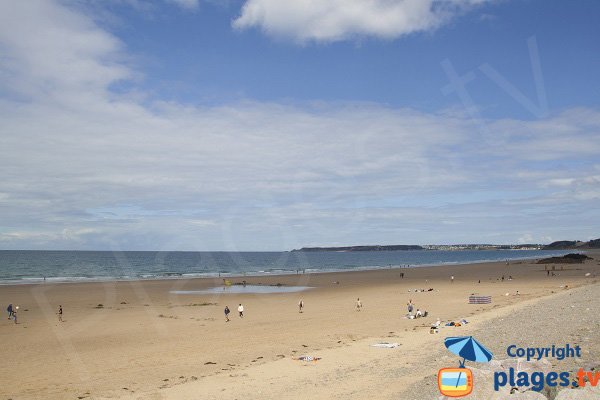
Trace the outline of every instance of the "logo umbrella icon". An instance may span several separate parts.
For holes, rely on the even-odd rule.
[[[487,348],[478,342],[471,336],[453,337],[446,338],[444,343],[448,350],[463,358],[460,362],[459,368],[446,368],[439,371],[438,378],[438,384],[441,392],[446,395],[452,397],[460,397],[470,394],[473,388],[472,371],[464,367],[466,360],[483,363],[488,362],[492,359],[493,355]]]
[[[488,349],[477,341],[471,336],[466,336],[464,337],[450,337],[446,338],[444,343],[448,350],[457,355],[463,358],[463,360],[460,364],[462,369],[466,360],[483,363],[488,362],[492,359],[493,355]]]

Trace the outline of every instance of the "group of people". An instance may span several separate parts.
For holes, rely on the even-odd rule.
[[[229,322],[230,320],[229,315],[231,311],[230,310],[228,306],[227,304],[224,309],[225,322]],[[363,307],[362,303],[360,299],[361,298],[357,298],[355,305],[356,311],[361,311]],[[240,318],[244,318],[244,306],[240,303],[238,307],[238,313]],[[302,299],[298,302],[298,307],[299,313],[303,313],[304,307],[304,303]],[[62,307],[61,305],[60,312],[60,317],[58,318],[62,318]]]
[[[19,309],[19,306],[17,306],[13,307],[12,303],[8,305],[7,310],[8,314],[8,318],[9,320],[13,319],[15,324],[17,324],[17,313]]]
[[[425,317],[428,315],[428,312],[423,310],[423,311],[418,308],[417,308],[415,313],[413,316],[413,312],[415,308],[413,302],[412,304],[412,299],[409,299],[409,301],[407,304],[407,309],[408,311],[407,318],[412,319],[416,318]]]
[[[8,318],[10,320],[14,320],[14,323],[17,324],[17,313],[19,309],[19,306],[15,306],[14,307],[12,303],[10,304],[9,304],[7,308]],[[58,311],[57,313],[59,322],[63,322],[63,310],[62,305],[59,305]]]
[[[229,307],[226,304],[224,311],[225,318],[226,322],[228,322],[230,321],[229,317],[230,311]],[[238,307],[238,313],[240,318],[242,318],[244,317],[243,312],[244,314],[244,306],[240,303]]]

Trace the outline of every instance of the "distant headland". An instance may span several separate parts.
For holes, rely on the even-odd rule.
[[[596,248],[600,248],[600,239],[595,239],[587,242],[577,241],[557,241],[547,245],[539,244],[513,244],[505,245],[483,244],[463,244],[441,245],[363,245],[335,247],[304,247],[292,250],[294,252],[347,252],[370,251],[387,251],[432,250],[459,251],[457,250],[555,250],[578,249],[582,250]]]

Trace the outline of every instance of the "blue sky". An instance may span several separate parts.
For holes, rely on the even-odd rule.
[[[312,245],[545,242],[562,239],[585,239],[599,237],[600,193],[599,27],[600,5],[593,1],[570,2],[522,0],[336,0],[283,2],[275,0],[170,0],[44,1],[18,2],[0,0],[0,172],[0,249],[215,250],[280,250]]]
[[[406,37],[381,39],[375,36],[350,37],[346,40],[293,42],[288,39],[263,35],[260,28],[232,29],[231,22],[239,16],[241,1],[221,5],[201,4],[196,10],[176,9],[169,3],[155,3],[151,10],[143,12],[124,4],[117,8],[121,21],[110,26],[137,59],[134,63],[145,75],[143,87],[161,97],[185,103],[212,104],[247,98],[262,101],[366,101],[433,112],[456,105],[456,96],[443,96],[440,90],[449,81],[440,63],[448,58],[460,74],[475,71],[484,63],[490,64],[527,96],[535,100],[536,94],[526,39],[535,37],[544,62],[544,87],[551,99],[551,109],[560,110],[568,106],[596,105],[596,97],[587,84],[595,80],[600,63],[597,40],[600,30],[595,22],[600,14],[600,7],[594,2],[584,2],[574,5],[567,2],[517,1],[486,2],[430,32],[413,33]],[[477,72],[476,80],[468,86],[484,115],[495,118],[510,116],[531,118],[527,111],[481,72]]]

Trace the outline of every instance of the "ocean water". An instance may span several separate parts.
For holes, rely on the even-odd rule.
[[[336,252],[159,252],[65,251],[19,251],[8,250],[0,252],[0,284],[16,284],[35,283],[45,280],[49,282],[107,280],[134,280],[168,278],[259,275],[278,274],[291,274],[304,270],[306,273],[384,268],[406,266],[417,267],[421,266],[512,260],[562,255],[568,251],[521,250],[439,251],[422,250],[410,251]]]

